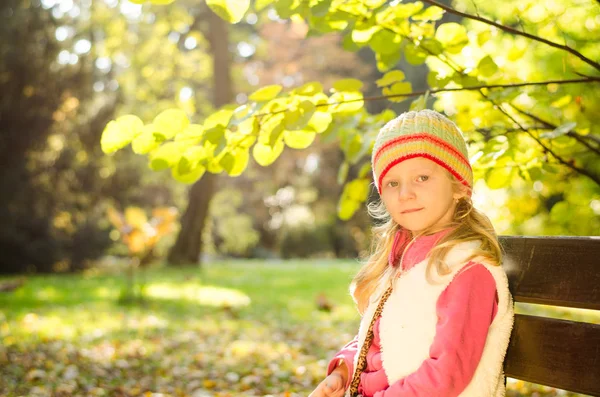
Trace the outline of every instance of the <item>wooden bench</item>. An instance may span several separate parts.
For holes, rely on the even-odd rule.
[[[504,266],[508,275],[510,288],[515,302],[588,309],[600,311],[600,237],[529,237],[501,236],[500,242],[505,251]],[[506,376],[587,395],[600,396],[600,324],[588,323],[517,314],[504,365]]]

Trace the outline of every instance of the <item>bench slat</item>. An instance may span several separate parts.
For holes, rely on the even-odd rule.
[[[600,332],[600,325],[516,314],[515,323],[504,366],[506,376],[584,394],[600,396]]]
[[[499,240],[505,252],[505,256],[503,265],[508,275],[511,293],[517,302],[551,305],[600,310],[600,237],[535,237],[501,236]]]

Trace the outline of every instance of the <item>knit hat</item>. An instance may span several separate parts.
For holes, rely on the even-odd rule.
[[[395,165],[405,160],[417,157],[423,157],[435,162],[446,169],[467,187],[470,196],[473,185],[473,172],[469,162],[466,144],[461,132],[453,122],[443,115],[433,110],[427,109],[423,110],[406,112],[386,124],[380,131],[376,139],[372,154],[372,167],[375,184],[379,193],[381,194],[381,183],[387,172]]]

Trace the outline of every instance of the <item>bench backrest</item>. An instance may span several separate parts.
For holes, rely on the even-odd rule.
[[[509,286],[515,302],[600,310],[600,237],[531,237],[501,236],[500,242],[505,252],[504,264],[509,280]],[[585,323],[517,314],[504,366],[506,376],[531,382],[585,394],[600,396],[600,324]]]

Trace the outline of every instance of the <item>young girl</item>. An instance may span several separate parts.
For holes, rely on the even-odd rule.
[[[513,324],[513,305],[505,272],[501,266],[502,254],[494,229],[488,218],[472,206],[473,175],[464,138],[454,123],[434,110],[404,113],[384,126],[377,136],[372,155],[374,182],[382,201],[369,206],[370,213],[380,223],[373,228],[372,253],[352,282],[350,290],[362,317],[358,333],[330,362],[325,380],[320,383],[311,396],[341,396],[390,397],[457,396],[492,397],[505,396],[503,362]]]

